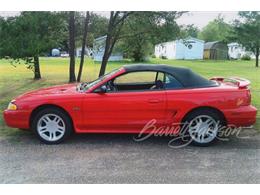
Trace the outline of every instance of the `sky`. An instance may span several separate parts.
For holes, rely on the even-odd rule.
[[[183,25],[193,24],[199,28],[200,29],[201,29],[208,24],[208,22],[213,20],[220,14],[224,17],[225,21],[229,23],[230,22],[235,19],[238,18],[237,12],[233,11],[228,12],[226,11],[193,11],[189,12],[180,17],[177,21],[178,24]],[[0,12],[0,16],[4,16],[5,17],[17,15],[20,13],[18,12]],[[108,16],[109,16],[109,13],[107,12],[98,12],[96,13],[101,13],[101,15]]]
[[[208,12],[204,11],[197,11],[195,12],[189,12],[178,19],[177,22],[178,24],[182,24],[186,25],[189,24],[193,24],[199,28],[201,28],[200,29],[204,27],[211,21],[218,17],[219,14],[224,17],[224,20],[229,23],[238,18],[238,12],[233,11],[227,12],[220,12],[212,11]]]

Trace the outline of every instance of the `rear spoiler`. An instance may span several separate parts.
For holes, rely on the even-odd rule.
[[[229,82],[233,83],[239,87],[237,88],[243,89],[247,88],[250,84],[251,82],[249,80],[242,78],[232,77],[228,78],[220,77],[214,77],[209,80],[213,80],[221,82]]]

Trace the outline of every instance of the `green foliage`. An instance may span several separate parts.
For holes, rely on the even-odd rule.
[[[167,57],[165,56],[161,56],[161,59],[167,59]]]
[[[248,49],[250,49],[250,51],[255,52],[255,48],[260,46],[260,38],[259,40],[260,34],[260,12],[239,12],[239,14],[242,20],[236,20],[234,23],[234,36],[237,40],[240,43],[245,47]]]
[[[191,37],[197,38],[200,31],[199,32],[198,26],[197,28],[194,24],[190,24],[192,25],[181,26],[180,35],[180,37],[184,38]]]
[[[90,14],[90,21],[87,40],[87,45],[91,47],[92,47],[93,43],[95,38],[97,38],[106,34],[108,22],[108,18],[102,16],[92,12]],[[84,30],[84,24],[85,16],[85,12],[75,12],[75,33],[76,31],[75,37],[76,43],[76,47],[81,47],[82,38]],[[66,12],[63,13],[66,14]],[[68,48],[65,49],[68,50]]]
[[[153,50],[153,46],[150,42],[149,44],[149,40],[140,35],[136,35],[135,37],[131,37],[126,40],[125,44],[128,44],[124,46],[124,50],[126,55],[126,57],[130,58],[137,62],[146,61],[148,56],[152,54]]]
[[[247,12],[239,12],[239,16],[241,17],[241,20],[236,20],[234,23],[233,39],[240,43],[241,44],[248,50],[252,52],[256,55],[256,66],[258,66],[258,61],[260,45],[260,12],[252,11],[254,12],[245,11]]]
[[[88,35],[87,44],[88,46],[92,46],[94,41],[94,39],[99,38],[97,37],[103,36],[105,35],[107,31],[108,19],[105,17],[98,15],[94,13],[91,13],[90,18],[90,22]]]
[[[223,16],[222,18],[220,14],[217,18],[212,21],[208,23],[208,25],[204,27],[200,33],[198,34],[198,38],[203,40],[207,42],[214,41],[220,41],[227,42],[227,38],[230,34],[232,30],[232,26],[225,22]]]
[[[175,20],[183,14],[183,12],[135,12],[130,15],[126,21],[123,29],[121,35],[121,39],[118,45],[122,48],[124,52],[126,57],[133,59],[135,61],[143,61],[147,60],[147,58],[153,54],[154,47],[153,46],[157,43],[175,39],[179,36],[180,32],[179,26],[177,24]]]
[[[23,12],[18,16],[5,19],[1,19],[0,28],[1,26],[0,37],[1,35],[0,44],[0,58],[7,58],[15,61],[24,60],[28,64],[28,68],[33,68],[32,61],[33,63],[33,57],[50,53],[51,49],[55,47],[60,47],[61,43],[66,36],[63,34],[66,33],[66,25],[60,14],[55,12]]]
[[[244,54],[241,58],[241,60],[250,61],[251,59],[250,55],[246,54]]]

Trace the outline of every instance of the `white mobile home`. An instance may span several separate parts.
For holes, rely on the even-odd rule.
[[[104,54],[105,46],[106,36],[102,36],[104,37],[100,37],[94,40],[93,47],[93,55],[94,61],[102,61],[103,56]],[[109,61],[119,61],[123,60],[123,54],[120,52],[112,52],[111,57],[110,55]]]
[[[203,59],[204,41],[192,37],[188,37],[188,38],[157,44],[155,47],[155,56],[159,58],[160,57],[164,57],[168,59]]]
[[[255,55],[251,52],[246,51],[246,49],[241,45],[239,43],[233,42],[234,43],[229,43],[228,46],[228,54],[230,59],[239,59],[245,55],[249,55],[252,59],[255,59]]]

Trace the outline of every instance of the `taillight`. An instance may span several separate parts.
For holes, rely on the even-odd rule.
[[[247,93],[248,105],[252,104],[251,103],[251,92],[248,88]]]
[[[238,98],[237,103],[238,106],[247,106],[251,104],[251,94],[250,90],[246,90],[245,93],[246,91],[246,95],[242,98]]]

